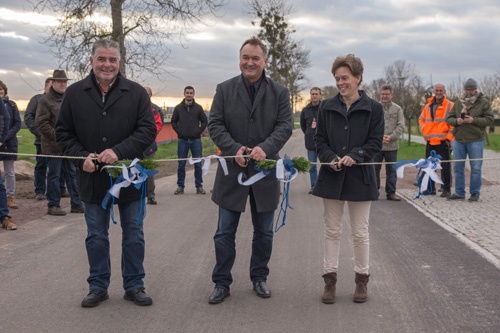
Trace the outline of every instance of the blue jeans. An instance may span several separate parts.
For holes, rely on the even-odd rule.
[[[178,158],[187,158],[189,149],[193,158],[198,158],[202,157],[202,146],[201,139],[193,139],[186,140],[178,138]],[[177,173],[178,177],[177,184],[180,187],[185,187],[185,178],[186,174],[185,169],[186,161],[185,160],[181,161],[178,161],[178,168]],[[202,187],[203,183],[202,174],[202,167],[201,163],[194,163],[195,187]]]
[[[108,234],[110,217],[110,206],[105,210],[98,204],[89,204],[85,203],[85,211],[84,213],[87,226],[87,236],[85,242],[90,269],[90,274],[87,280],[89,284],[89,289],[107,290],[109,286],[111,273],[110,254],[110,247]],[[136,219],[141,209],[141,205],[145,204],[144,200],[138,200],[131,203],[123,204],[118,204],[120,215],[120,223],[122,230],[122,260],[121,260],[123,283],[123,287],[125,291],[144,287],[143,279],[145,275],[143,264],[145,252],[145,243],[142,223],[137,223]]]
[[[64,175],[70,196],[71,207],[79,207],[83,205],[78,193],[76,179],[76,168],[68,159],[56,158],[47,158],[48,171],[47,180],[47,193],[48,207],[60,207],[61,191],[61,186],[60,182],[61,178],[61,173],[64,173]]]
[[[392,164],[385,164],[386,174],[386,178],[385,191],[387,196],[395,194],[396,190],[396,186],[397,178],[396,172],[392,166]],[[374,158],[374,162],[381,163],[385,158],[385,162],[397,162],[397,150],[393,150],[391,151],[380,151]],[[375,167],[376,172],[377,188],[380,189],[380,173],[382,164],[376,164]]]
[[[311,188],[314,188],[317,178],[317,165],[315,164],[311,164],[309,171],[310,178]],[[315,150],[308,150],[310,149],[307,150],[308,154],[308,160],[313,163],[316,163],[318,158],[317,155],[317,151]]]
[[[3,182],[1,175],[0,176],[0,223],[2,222],[5,217],[10,217],[9,214],[9,210],[7,202],[6,190],[4,185]]]
[[[236,257],[235,240],[236,231],[239,223],[241,212],[233,211],[219,207],[219,212],[218,227],[214,237],[216,263],[212,275],[212,281],[219,287],[229,290],[230,286],[233,281],[231,271]],[[268,264],[271,256],[273,240],[273,231],[274,211],[258,213],[255,208],[255,204],[252,192],[250,192],[250,197],[252,221],[254,231],[252,243],[252,251],[250,265],[250,278],[253,283],[267,280],[269,272]]]
[[[484,146],[484,140],[480,141],[465,143],[461,143],[455,140],[453,144],[454,158],[456,160],[465,160],[468,154],[469,159],[481,159],[479,160],[470,160],[470,166],[471,170],[470,177],[470,193],[475,194],[479,196],[482,182],[482,162]],[[455,187],[455,191],[456,195],[463,197],[465,196],[465,161],[454,161]]]
[[[42,154],[41,144],[35,144],[36,150],[36,162],[34,172],[34,180],[35,194],[41,194],[45,195],[46,191],[47,171],[48,161],[48,157],[37,156]],[[66,192],[65,179],[64,175],[61,171],[61,176],[60,183],[61,193]]]

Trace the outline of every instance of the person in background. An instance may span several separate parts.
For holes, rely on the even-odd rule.
[[[312,194],[317,177],[317,156],[316,145],[314,139],[314,135],[316,131],[316,127],[318,116],[319,105],[322,95],[320,87],[313,87],[310,91],[310,103],[306,105],[302,111],[300,117],[300,124],[302,132],[304,133],[305,145],[308,155],[308,159],[311,163],[309,171],[311,188],[308,194]]]
[[[89,291],[81,303],[81,307],[95,307],[109,298],[108,291],[111,275],[109,229],[112,206],[102,207],[102,202],[111,186],[107,172],[101,172],[103,166],[113,164],[120,160],[140,158],[155,139],[157,130],[155,125],[149,96],[141,85],[125,78],[119,72],[120,50],[117,42],[107,39],[99,39],[93,43],[90,60],[92,70],[87,77],[73,84],[67,89],[56,126],[57,141],[65,155],[81,157],[86,159],[74,161],[78,164],[78,181],[81,198],[85,206],[85,220],[87,227],[87,236],[85,240],[90,273],[88,277]],[[146,202],[142,196],[142,188],[138,189],[133,185],[121,189],[119,198],[114,201],[118,206],[122,236],[121,248],[122,252],[121,271],[125,293],[123,298],[140,306],[147,306],[153,303],[152,298],[145,292],[144,283],[145,272],[143,264],[145,255],[144,222],[138,221],[138,216],[144,211]]]
[[[18,205],[14,201],[14,197],[16,189],[16,183],[14,163],[17,159],[18,147],[18,143],[17,134],[21,127],[21,123],[20,114],[16,103],[9,98],[8,93],[8,88],[4,82],[0,81],[0,97],[7,111],[8,118],[6,118],[7,128],[4,138],[0,141],[2,144],[0,147],[0,160],[3,161],[5,176],[5,183],[8,207],[11,209],[17,209]],[[12,153],[15,155],[9,155],[1,154],[3,152]]]
[[[59,114],[63,96],[67,87],[68,79],[64,70],[54,70],[51,80],[53,81],[48,93],[43,96],[38,104],[36,113],[35,124],[40,133],[42,150],[43,154],[55,156],[53,157],[48,157],[47,164],[48,168],[47,185],[47,202],[48,208],[47,213],[50,215],[63,216],[67,213],[61,208],[60,204],[61,196],[60,185],[61,171],[65,175],[68,188],[70,195],[71,209],[71,213],[84,213],[84,208],[78,193],[76,181],[76,171],[75,167],[69,159],[56,157],[62,155],[62,152],[56,141],[55,132],[56,121]]]
[[[390,85],[382,85],[380,93],[380,102],[382,103],[384,111],[384,119],[385,127],[382,150],[375,156],[374,161],[377,163],[382,163],[385,159],[385,162],[393,163],[397,162],[397,154],[399,146],[399,139],[403,133],[405,128],[403,111],[401,107],[392,101],[393,97],[392,88]],[[397,178],[395,170],[390,163],[385,165],[386,177],[385,189],[387,200],[394,201],[402,201],[396,194],[396,186]],[[382,164],[376,164],[375,166],[377,179],[377,186],[380,190],[380,173]]]
[[[37,94],[30,99],[24,114],[24,121],[28,129],[35,137],[36,159],[34,174],[35,199],[39,201],[46,200],[46,195],[47,163],[47,157],[38,155],[43,155],[41,147],[40,134],[35,125],[36,113],[37,106],[43,95],[48,93],[52,84],[51,78],[47,78],[45,81],[44,90],[44,94]],[[60,183],[61,189],[61,197],[68,197],[70,196],[66,189],[64,173],[61,171]]]
[[[156,205],[157,203],[155,196],[155,186],[154,175],[147,178],[147,203],[151,205]],[[151,109],[153,113],[157,130],[157,136],[161,130],[163,126],[163,118],[161,108],[157,105],[151,102]],[[144,158],[155,158],[155,153],[157,150],[157,145],[156,141],[152,141],[154,142],[148,147],[144,153]],[[145,89],[151,99],[152,95],[152,91],[150,87],[146,86],[145,85]]]
[[[381,104],[369,98],[365,92],[359,89],[363,76],[364,67],[360,58],[350,54],[335,59],[331,68],[339,92],[336,96],[321,101],[315,139],[321,166],[317,182],[314,188],[313,195],[323,198],[324,210],[324,250],[323,277],[325,284],[322,302],[328,304],[334,303],[336,295],[336,287],[342,227],[344,212],[348,211],[354,255],[355,289],[353,301],[359,303],[367,302],[367,284],[369,280],[369,255],[370,251],[369,218],[372,201],[378,200],[378,193],[374,163],[374,157],[381,151],[384,132],[384,112]]]
[[[184,100],[174,108],[171,123],[174,130],[178,136],[178,159],[186,159],[190,150],[193,158],[198,158],[202,157],[202,148],[201,135],[207,126],[207,117],[201,105],[197,104],[194,99],[195,91],[191,85],[184,88]],[[186,160],[179,160],[177,174],[177,188],[174,194],[183,194],[185,185],[185,170]],[[202,167],[201,163],[195,163],[194,167],[195,185],[197,194],[207,194],[203,188]]]
[[[0,222],[3,229],[10,230],[16,230],[17,226],[9,214],[9,208],[7,202],[7,197],[6,192],[1,175],[0,176]],[[4,103],[0,103],[0,144],[2,139],[6,136],[4,136],[8,129],[8,120],[9,118],[7,110]]]
[[[464,91],[455,105],[455,107],[447,116],[447,121],[450,126],[454,126],[453,132],[455,139],[453,144],[454,158],[455,192],[447,199],[454,200],[461,200],[465,199],[465,158],[470,158],[470,196],[468,201],[475,202],[479,200],[482,181],[482,167],[484,146],[485,130],[487,126],[493,126],[494,118],[489,101],[482,93],[477,90],[477,82],[470,77],[464,84]]]
[[[280,194],[280,186],[275,176],[270,175],[248,186],[241,185],[238,180],[238,175],[243,172],[248,178],[259,172],[253,166],[254,161],[261,161],[265,159],[279,160],[279,152],[291,136],[293,129],[293,122],[288,89],[266,76],[264,70],[268,62],[267,49],[260,39],[253,37],[244,42],[240,49],[239,65],[241,74],[217,85],[210,113],[209,133],[212,140],[221,151],[221,156],[236,156],[232,162],[227,163],[228,173],[227,177],[219,163],[212,193],[212,201],[220,207],[216,233],[214,239],[216,263],[211,276],[215,286],[209,298],[209,304],[217,304],[223,302],[226,297],[230,295],[230,286],[233,281],[231,270],[236,257],[235,239],[240,217],[246,206],[249,197],[253,229],[252,252],[250,262],[250,279],[257,297],[266,298],[271,297],[271,291],[267,283],[269,272],[268,264],[270,260],[273,244],[273,231],[274,213],[278,205]]]
[[[454,103],[446,98],[446,89],[443,84],[439,83],[434,86],[434,95],[428,99],[428,103],[424,106],[419,119],[419,124],[421,132],[426,142],[426,158],[430,156],[432,150],[440,155],[443,161],[449,161],[451,156],[450,149],[454,137],[452,133],[453,127],[448,124],[446,120],[447,114],[454,108]],[[441,162],[441,176],[443,183],[441,197],[449,197],[452,180],[450,162]],[[429,180],[429,188],[423,192],[426,195],[430,194],[435,196],[436,192],[434,181]]]

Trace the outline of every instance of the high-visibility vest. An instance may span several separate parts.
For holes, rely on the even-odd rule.
[[[446,116],[452,110],[454,103],[450,101],[445,97],[441,105],[436,109],[434,117],[432,117],[431,107],[434,97],[428,98],[428,103],[425,105],[419,118],[419,124],[421,132],[425,140],[431,144],[429,145],[438,145],[445,140],[453,141],[454,137],[452,133],[453,127],[446,122]]]

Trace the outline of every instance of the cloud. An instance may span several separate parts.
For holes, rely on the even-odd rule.
[[[330,69],[334,58],[351,52],[361,57],[365,65],[364,81],[369,82],[384,75],[384,68],[401,58],[414,65],[427,84],[438,81],[448,83],[463,77],[478,77],[500,71],[500,63],[497,56],[500,44],[497,34],[500,30],[500,8],[496,0],[456,1],[406,0],[360,0],[355,2],[344,0],[291,0],[296,11],[289,19],[296,29],[296,36],[310,51],[311,66],[306,73],[310,85],[335,85]],[[167,70],[173,74],[164,82],[158,82],[155,78],[145,75],[139,81],[151,85],[154,91],[181,97],[183,88],[187,85],[194,85],[198,97],[212,98],[216,84],[239,74],[238,51],[244,39],[257,34],[258,29],[251,25],[252,18],[240,1],[229,1],[216,18],[206,17],[207,25],[192,25],[193,30],[187,35],[186,48],[171,43],[172,55]],[[0,44],[2,48],[2,68],[9,73],[1,75],[9,85],[9,90],[23,98],[29,98],[34,92],[20,77],[37,86],[39,78],[33,72],[50,74],[60,61],[51,57],[47,47],[39,43],[44,32],[42,27],[52,23],[55,18],[49,15],[39,17],[32,13],[26,4],[17,0],[4,0],[0,9]]]

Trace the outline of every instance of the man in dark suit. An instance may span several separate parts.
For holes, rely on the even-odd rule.
[[[272,250],[274,212],[278,205],[280,193],[279,183],[272,174],[249,186],[240,185],[237,178],[242,171],[248,178],[257,173],[252,162],[267,159],[279,159],[278,153],[290,137],[293,129],[293,120],[290,105],[290,97],[288,89],[267,77],[264,70],[268,60],[266,47],[258,38],[252,37],[244,42],[240,50],[240,66],[241,74],[222,83],[217,86],[210,113],[209,128],[210,137],[221,151],[221,156],[235,156],[233,163],[228,163],[229,174],[225,176],[220,164],[218,169],[211,199],[219,206],[218,228],[214,237],[216,261],[212,276],[215,287],[209,298],[209,304],[221,303],[230,293],[230,285],[232,281],[231,269],[235,260],[235,236],[241,214],[245,209],[248,197],[250,197],[250,206],[254,230],[250,268],[250,276],[254,290],[259,297],[267,298],[271,296],[271,291],[267,285],[268,265]]]

